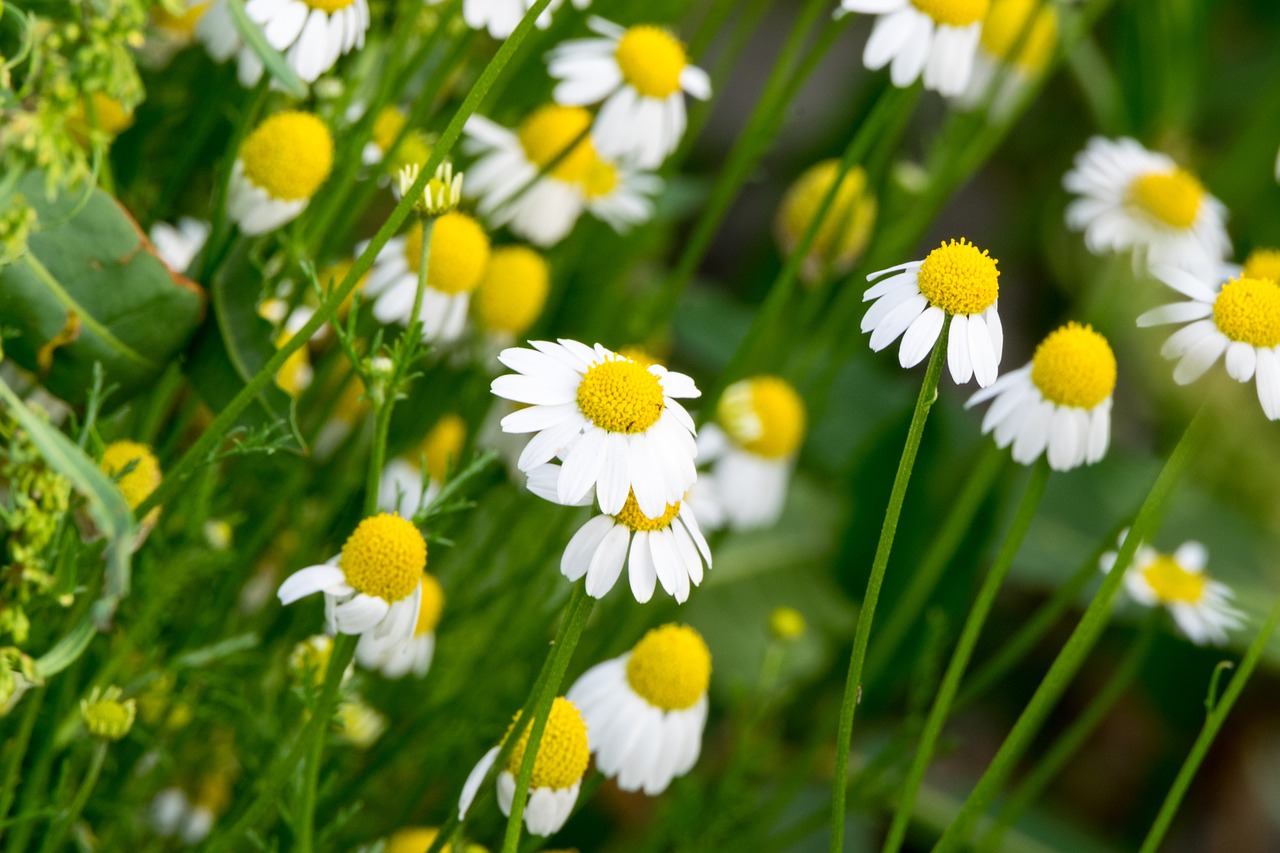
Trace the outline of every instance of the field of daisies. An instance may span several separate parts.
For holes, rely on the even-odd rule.
[[[0,853],[284,853],[648,853],[1280,851],[1280,4],[1261,0],[0,0]]]

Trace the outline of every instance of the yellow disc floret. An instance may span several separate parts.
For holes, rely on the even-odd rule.
[[[1227,282],[1218,293],[1213,306],[1213,316],[1215,324],[1229,339],[1268,349],[1280,346],[1280,284],[1270,279],[1241,277]]]
[[[399,830],[388,839],[384,853],[426,853],[438,836],[439,829],[434,828],[413,827]],[[447,843],[440,848],[440,853],[451,853],[452,847]],[[485,850],[477,845],[468,845],[466,853],[471,853],[472,849]]]
[[[453,211],[436,218],[433,228],[428,260],[427,283],[432,289],[449,294],[469,293],[477,287],[489,262],[490,254],[490,241],[480,224],[470,216],[457,211]],[[404,247],[405,257],[411,271],[416,275],[420,267],[423,233],[421,223],[415,223],[406,234]]]
[[[624,357],[618,357],[597,364],[588,369],[578,388],[577,400],[580,411],[598,427],[611,432],[637,433],[646,431],[660,419],[665,405],[662,387],[657,377],[641,365]]]
[[[626,677],[632,689],[650,704],[667,711],[688,709],[694,705],[707,693],[711,672],[711,655],[705,642],[697,631],[685,625],[669,624],[651,630],[634,646],[626,667]]]
[[[544,306],[550,288],[550,269],[545,259],[537,252],[525,246],[504,246],[496,249],[491,253],[489,263],[478,286],[475,305],[480,322],[487,330],[517,335],[523,334],[539,316]]]
[[[660,516],[651,518],[643,514],[632,490],[625,502],[623,508],[613,517],[620,523],[634,531],[653,531],[667,528],[679,512],[681,504],[677,502],[673,504],[668,504]]]
[[[1049,334],[1038,346],[1033,356],[1031,376],[1033,382],[1047,400],[1058,405],[1090,409],[1107,399],[1114,390],[1117,372],[1115,357],[1106,339],[1090,327],[1071,322]]]
[[[612,163],[602,158],[597,156],[590,165],[582,179],[580,184],[585,195],[589,200],[596,200],[609,196],[617,188],[619,181],[619,175],[617,167]]]
[[[1145,174],[1135,179],[1129,187],[1127,195],[1130,204],[1164,225],[1176,229],[1188,229],[1195,223],[1205,194],[1204,188],[1194,176],[1182,169],[1176,168],[1169,172]]]
[[[311,198],[330,173],[333,160],[333,141],[329,130],[320,119],[309,113],[297,111],[285,111],[267,118],[246,139],[239,155],[245,174],[251,182],[278,200],[291,201]]]
[[[1274,249],[1255,249],[1248,257],[1243,266],[1242,277],[1246,278],[1265,279],[1280,283],[1280,250]]]
[[[446,478],[450,467],[456,465],[466,440],[466,423],[458,414],[446,413],[437,422],[422,441],[418,453],[425,461],[425,468],[431,480],[442,483]]]
[[[619,40],[615,52],[615,58],[624,80],[642,96],[653,98],[666,98],[680,91],[680,77],[687,64],[686,52],[680,41],[663,29],[648,25],[629,28]]]
[[[160,484],[162,476],[158,460],[147,445],[127,440],[122,440],[106,445],[100,463],[100,470],[115,479],[130,509],[136,509]]]
[[[557,179],[571,183],[578,183],[584,180],[598,157],[588,134],[593,120],[592,115],[584,108],[550,104],[536,109],[518,126],[517,135],[526,156],[530,162],[541,169],[556,163],[549,173]]]
[[[998,300],[998,273],[996,260],[966,240],[945,242],[927,256],[918,271],[918,284],[920,291],[931,304],[953,315],[979,315]]]
[[[936,24],[957,27],[965,27],[979,22],[987,15],[989,0],[910,0],[915,7],[933,20]]]
[[[418,618],[415,627],[415,635],[420,636],[434,632],[440,621],[445,601],[443,590],[438,580],[432,575],[425,572],[422,576],[422,586],[423,590]]]
[[[1202,600],[1208,582],[1203,574],[1188,571],[1169,555],[1160,554],[1149,564],[1141,570],[1144,578],[1159,601],[1165,604],[1195,604]]]
[[[877,205],[875,198],[867,190],[866,174],[861,167],[854,167],[845,174],[810,247],[804,270],[806,280],[816,280],[824,272],[823,267],[829,265],[835,273],[847,272],[862,254],[868,242],[875,221]],[[791,253],[802,239],[840,172],[840,163],[836,158],[818,163],[806,170],[789,189],[779,209],[775,227],[778,241],[784,251]]]
[[[338,562],[348,584],[360,592],[392,602],[401,600],[411,595],[419,584],[427,561],[427,545],[421,534],[411,522],[397,515],[384,513],[364,519],[352,533],[343,546]]]
[[[390,105],[385,107],[377,114],[372,127],[372,138],[379,150],[385,154],[392,146],[403,130],[407,122],[407,118],[403,112],[396,107]]]
[[[1037,0],[993,0],[982,27],[980,43],[988,53],[1000,60],[1014,63],[1028,70],[1039,71],[1047,65],[1057,41],[1057,13],[1052,3],[1042,3]],[[1034,13],[1035,17],[1027,31],[1028,21]]]
[[[795,453],[803,442],[806,426],[806,413],[802,399],[791,385],[778,377],[761,376],[735,383],[725,391],[718,408],[718,420],[733,440],[749,452],[768,458],[785,458]]]
[[[558,696],[553,702],[537,752],[530,784],[532,788],[561,790],[570,788],[580,781],[588,766],[589,752],[586,725],[577,707],[567,699]],[[530,726],[525,726],[508,759],[506,770],[514,776],[518,776],[530,736]],[[518,725],[520,714],[512,722],[512,728]]]
[[[87,699],[82,699],[80,706],[82,720],[89,733],[104,740],[117,741],[126,736],[131,728],[136,715],[136,704],[135,699],[121,700],[121,689],[112,685],[104,693],[95,687]]]

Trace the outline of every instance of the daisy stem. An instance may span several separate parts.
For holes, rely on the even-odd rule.
[[[1257,665],[1280,621],[1280,601],[1278,599],[1255,637],[1221,698],[1213,705],[1211,696],[1206,701],[1208,714],[1202,729],[1166,797],[1157,816],[1140,849],[1140,853],[1156,853],[1198,769],[1231,709]]]
[[[1155,530],[1176,485],[1198,447],[1208,423],[1208,405],[1202,405],[1170,455],[1143,503],[1128,534],[1120,546],[1114,567],[1106,576],[1087,609],[990,764],[934,848],[934,853],[958,850],[965,844],[976,823],[986,812],[1045,720],[1071,681],[1107,625],[1114,600],[1123,584],[1124,575],[1140,542],[1148,540]]]
[[[40,849],[42,853],[51,853],[60,849],[67,833],[80,815],[99,778],[110,743],[105,740],[99,740],[95,745],[89,764],[82,781],[66,811],[55,817],[53,823]]]
[[[1041,501],[1051,470],[1042,457],[1034,465],[1016,514],[1003,544],[982,585],[969,612],[928,715],[915,753],[900,794],[890,829],[882,849],[886,853],[896,853],[904,841],[920,787],[954,700],[964,673],[990,611],[1025,537]]]
[[[946,353],[951,322],[948,316],[932,352],[914,411],[892,488],[873,562],[858,618],[838,725],[835,775],[832,796],[830,848],[833,853],[842,853],[851,739],[856,708],[860,698],[863,667],[875,610],[887,566],[904,500],[928,415],[937,398],[937,389]]]

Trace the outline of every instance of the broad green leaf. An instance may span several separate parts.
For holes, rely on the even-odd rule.
[[[227,6],[233,23],[240,37],[261,60],[267,72],[291,95],[297,98],[306,98],[308,90],[307,85],[288,64],[283,56],[269,44],[261,28],[248,17],[242,0],[227,0]]]

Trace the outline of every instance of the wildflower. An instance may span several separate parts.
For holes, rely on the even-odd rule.
[[[414,201],[414,209],[421,215],[439,216],[456,208],[461,200],[461,193],[464,177],[463,172],[454,173],[451,163],[447,161],[439,165],[433,176],[422,189],[420,197]],[[420,171],[420,166],[414,162],[401,168],[398,174],[398,194],[403,198],[417,181]]]
[[[479,325],[493,337],[509,342],[527,331],[541,314],[550,288],[550,268],[544,257],[534,250],[525,246],[503,246],[491,252],[489,263],[476,291],[475,312]]]
[[[619,514],[630,498],[650,518],[662,517],[670,504],[678,503],[696,478],[694,423],[677,399],[701,396],[691,378],[656,364],[644,365],[596,344],[594,349],[576,341],[561,339],[559,343],[531,342],[533,349],[511,347],[498,355],[501,363],[518,372],[493,379],[491,390],[496,396],[529,405],[501,420],[504,432],[536,433],[520,456],[519,468],[527,473],[559,456],[565,463],[557,482],[558,502],[572,504],[588,498],[593,486],[602,511]]]
[[[675,150],[686,127],[684,93],[704,101],[712,95],[709,75],[689,63],[684,45],[667,30],[647,24],[625,28],[596,16],[588,19],[588,26],[599,37],[567,41],[547,54],[549,75],[558,80],[552,98],[564,106],[586,106],[604,101],[592,131],[602,154],[633,162],[646,169],[656,168]]]
[[[396,515],[381,514],[362,520],[347,540],[339,554],[324,564],[307,567],[292,574],[281,585],[277,594],[282,604],[287,605],[316,592],[324,593],[327,624],[331,631],[352,635],[372,634],[387,641],[406,640],[412,636],[421,605],[422,587],[421,578],[427,562],[427,545],[420,532],[408,521]]]
[[[890,74],[893,84],[901,88],[909,87],[923,74],[924,87],[947,96],[957,95],[968,86],[977,46],[989,4],[988,0],[842,0],[839,15],[849,13],[874,14],[878,16],[863,53],[863,63],[870,70],[877,70],[891,63]]]
[[[367,0],[246,0],[244,10],[249,19],[260,27],[268,43],[283,55],[290,68],[305,82],[312,83],[333,66],[339,57],[363,45],[370,18]],[[196,26],[196,34],[214,61],[222,62],[236,55],[239,82],[246,87],[256,85],[265,68],[252,48],[242,42],[233,22],[225,0],[215,0]]]
[[[830,275],[841,275],[850,271],[865,249],[875,223],[877,206],[875,196],[868,190],[866,172],[860,167],[853,167],[844,176],[800,268],[801,278],[811,285]],[[782,252],[789,255],[794,251],[808,229],[822,202],[840,173],[840,160],[830,159],[814,165],[801,174],[786,193],[775,220],[775,236]]]
[[[784,606],[775,609],[770,615],[769,624],[770,632],[774,639],[785,642],[793,641],[803,635],[806,628],[806,622],[802,614],[794,608]]]
[[[449,413],[442,416],[424,438],[413,455],[392,460],[384,469],[380,479],[378,506],[385,512],[395,512],[412,519],[436,497],[452,469],[459,462],[466,439],[466,423],[459,415]]]
[[[329,176],[333,160],[333,141],[329,130],[319,118],[307,112],[287,111],[270,116],[249,134],[234,165],[227,203],[227,213],[246,235],[257,235],[271,231],[292,220],[305,209],[311,198]]]
[[[689,772],[697,761],[708,710],[707,692],[711,673],[711,654],[700,634],[686,625],[668,624],[649,631],[629,652],[591,668],[572,685],[566,696],[580,708],[587,725],[589,744],[602,775],[616,779],[619,789],[626,791],[642,790],[651,797],[664,791],[674,778]]]
[[[1217,269],[1232,247],[1225,228],[1226,208],[1206,191],[1197,178],[1163,154],[1149,151],[1133,139],[1111,140],[1094,136],[1083,151],[1076,155],[1074,167],[1064,178],[1065,189],[1079,196],[1066,209],[1066,222],[1071,229],[1084,231],[1086,246],[1094,253],[1134,251],[1137,258],[1152,266],[1159,264],[1176,266],[1199,275]]]
[[[514,30],[526,13],[534,4],[534,0],[463,0],[463,18],[468,27],[477,30],[486,29],[494,39],[506,39]],[[546,29],[549,25],[553,14],[562,4],[563,0],[552,0],[534,23],[541,29]],[[573,6],[580,10],[589,6],[591,0],[573,0]]]
[[[411,672],[420,679],[428,673],[433,659],[435,644],[435,631],[440,619],[444,604],[444,593],[437,579],[428,573],[424,573],[422,579],[422,592],[420,608],[413,635],[408,641],[394,642],[368,634],[361,637],[356,650],[356,660],[365,668],[378,671],[386,678],[399,679]]]
[[[381,162],[396,140],[403,132],[408,120],[407,115],[399,108],[394,105],[387,105],[382,108],[375,117],[371,130],[371,137],[362,150],[362,160],[365,164],[370,165]],[[363,111],[363,107],[358,107],[348,112],[347,117],[350,120],[358,119]]]
[[[1225,353],[1227,374],[1240,383],[1255,380],[1259,400],[1266,418],[1280,421],[1280,281],[1267,277],[1266,256],[1258,256],[1258,260],[1246,264],[1240,276],[1225,282],[1210,284],[1203,278],[1170,266],[1157,266],[1152,271],[1156,277],[1190,299],[1156,308],[1140,316],[1136,323],[1141,327],[1172,323],[1187,323],[1167,340],[1160,352],[1166,358],[1179,360],[1172,374],[1177,384],[1189,384],[1199,378]]]
[[[435,841],[439,832],[438,828],[416,827],[409,827],[395,832],[387,841],[384,853],[425,853]],[[463,853],[488,853],[487,849],[477,844],[467,844]],[[441,853],[451,853],[452,846],[447,843],[441,847]]]
[[[911,368],[932,351],[948,315],[952,317],[946,357],[952,378],[958,384],[967,383],[972,376],[982,388],[995,381],[1003,347],[1003,332],[998,313],[998,279],[997,260],[964,239],[943,244],[921,261],[911,262],[870,274],[868,281],[879,279],[864,295],[864,301],[876,300],[862,320],[861,331],[871,333],[870,348],[878,352],[901,336],[900,365]]]
[[[152,226],[149,236],[161,260],[175,272],[182,273],[189,268],[192,262],[202,249],[209,235],[210,227],[208,223],[189,217],[181,217],[174,226],[160,221]]]
[[[1004,82],[994,96],[993,111],[1000,115],[1005,114],[1027,83],[1041,75],[1051,59],[1058,40],[1058,13],[1054,3],[1037,0],[993,0],[983,23],[971,77],[967,88],[957,95],[957,101],[964,109],[977,106],[1001,73],[1005,74]]]
[[[95,92],[82,98],[68,122],[68,130],[85,145],[94,134],[111,140],[132,126],[134,121],[133,109],[127,107],[120,101],[101,92]]]
[[[341,739],[360,749],[365,749],[372,745],[385,731],[387,726],[386,718],[375,709],[359,699],[351,699],[340,703],[336,712],[336,717],[338,734]]]
[[[82,699],[80,705],[82,722],[89,733],[95,737],[108,741],[119,741],[127,735],[133,724],[136,714],[136,703],[134,699],[121,700],[122,691],[118,687],[112,686],[103,691],[95,686],[87,699]]]
[[[543,836],[551,835],[562,827],[569,816],[577,799],[582,779],[589,762],[588,730],[577,707],[565,697],[557,697],[553,702],[534,761],[527,804],[524,814],[525,826],[531,834]],[[497,775],[496,786],[498,803],[504,815],[509,815],[516,788],[516,782],[529,740],[530,727],[525,725],[505,765]],[[459,802],[459,816],[464,818],[481,784],[498,756],[499,747],[495,747],[483,756],[466,780]],[[520,723],[520,714],[516,714],[508,733]]]
[[[99,463],[100,470],[114,479],[130,509],[137,509],[161,483],[162,475],[159,463],[149,446],[129,440],[120,440],[107,444]],[[160,508],[155,506],[142,521],[144,532],[154,526],[159,516]]]
[[[1013,460],[1028,466],[1046,452],[1051,469],[1062,471],[1097,462],[1104,456],[1109,445],[1111,413],[1117,370],[1115,357],[1106,339],[1090,327],[1071,322],[1049,334],[1037,347],[1030,363],[999,378],[995,383],[970,397],[967,407],[995,399],[982,422],[982,433],[993,432],[998,447],[1013,445]]]

